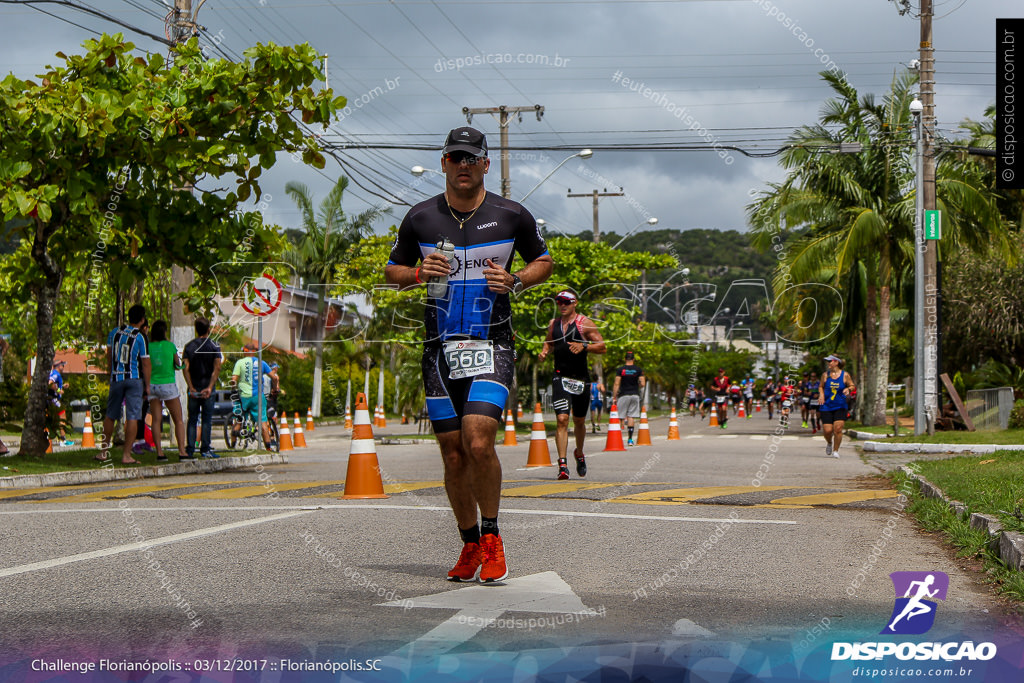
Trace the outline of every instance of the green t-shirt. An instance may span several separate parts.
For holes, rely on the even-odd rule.
[[[243,357],[236,362],[232,371],[232,376],[238,376],[238,389],[241,397],[249,398],[255,395],[254,387],[257,376],[258,359],[255,357]],[[263,360],[262,367],[262,374],[271,374],[271,368],[267,362]]]
[[[176,379],[175,357],[178,350],[172,342],[165,340],[164,341],[152,342],[150,346],[151,376],[150,380],[151,384],[170,384],[175,383]]]

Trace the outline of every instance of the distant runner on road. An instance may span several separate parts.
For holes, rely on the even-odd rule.
[[[556,414],[556,445],[558,456],[558,479],[568,479],[567,454],[569,414],[571,410],[574,426],[575,447],[574,456],[578,476],[583,477],[588,473],[583,450],[586,433],[585,419],[590,395],[588,353],[603,354],[606,350],[603,338],[592,321],[577,312],[577,297],[571,290],[563,290],[557,294],[555,300],[560,317],[550,321],[546,338],[539,356],[540,362],[553,353],[555,366],[552,384],[552,405]]]

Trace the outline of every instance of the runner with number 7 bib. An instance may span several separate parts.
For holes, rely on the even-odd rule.
[[[575,444],[574,456],[578,476],[585,477],[587,470],[583,448],[586,435],[585,419],[590,402],[589,370],[587,357],[589,353],[603,354],[607,351],[603,338],[592,321],[576,311],[577,297],[571,290],[563,290],[556,295],[555,301],[560,317],[552,320],[549,324],[546,338],[538,360],[543,361],[550,353],[554,355],[555,367],[552,385],[552,405],[556,414],[556,446],[558,454],[558,479],[563,480],[570,478],[567,463],[568,428],[570,411],[573,419]]]
[[[425,308],[425,341],[422,364],[427,409],[443,458],[445,486],[464,546],[458,561],[448,573],[448,580],[492,582],[507,578],[508,570],[497,520],[503,476],[495,448],[496,431],[515,375],[510,296],[549,278],[554,264],[533,216],[521,205],[484,190],[484,177],[489,170],[486,137],[476,129],[464,127],[450,131],[442,152],[441,165],[446,177],[446,191],[411,208],[401,223],[385,272],[386,281],[405,290],[429,282]],[[520,254],[526,266],[511,273],[514,253]],[[434,245],[454,246],[449,257]]]

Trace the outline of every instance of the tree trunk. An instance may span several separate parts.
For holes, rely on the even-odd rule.
[[[886,404],[889,368],[891,332],[890,322],[891,290],[887,284],[880,287],[880,297],[878,318],[878,330],[876,348],[877,357],[873,364],[875,369],[874,376],[875,383],[873,400],[865,406],[870,417],[869,425],[886,425]]]
[[[43,273],[43,281],[32,288],[37,305],[36,318],[37,331],[36,354],[36,365],[28,396],[25,420],[19,454],[43,457],[48,445],[44,432],[46,419],[48,380],[54,357],[53,326],[56,304],[63,275],[58,265],[47,252],[48,233],[37,218],[37,228],[31,252],[34,260]]]
[[[854,378],[860,382],[861,390],[859,394],[858,402],[863,406],[862,413],[862,419],[865,424],[870,425],[878,424],[873,421],[874,415],[873,407],[877,399],[877,374],[879,312],[878,307],[878,287],[870,284],[867,289],[867,296],[865,318],[865,354],[866,362],[863,378]]]
[[[325,312],[325,304],[322,291],[318,291],[317,318],[317,337],[315,345],[315,359],[311,405],[313,417],[321,418],[322,384],[323,360],[323,342],[326,323]]]

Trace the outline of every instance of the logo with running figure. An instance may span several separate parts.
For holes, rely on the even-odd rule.
[[[891,634],[914,635],[926,633],[933,626],[937,607],[935,600],[945,600],[949,584],[949,578],[947,574],[938,571],[928,572],[904,571],[890,574],[894,586],[896,598],[893,611],[886,626],[880,634]]]

